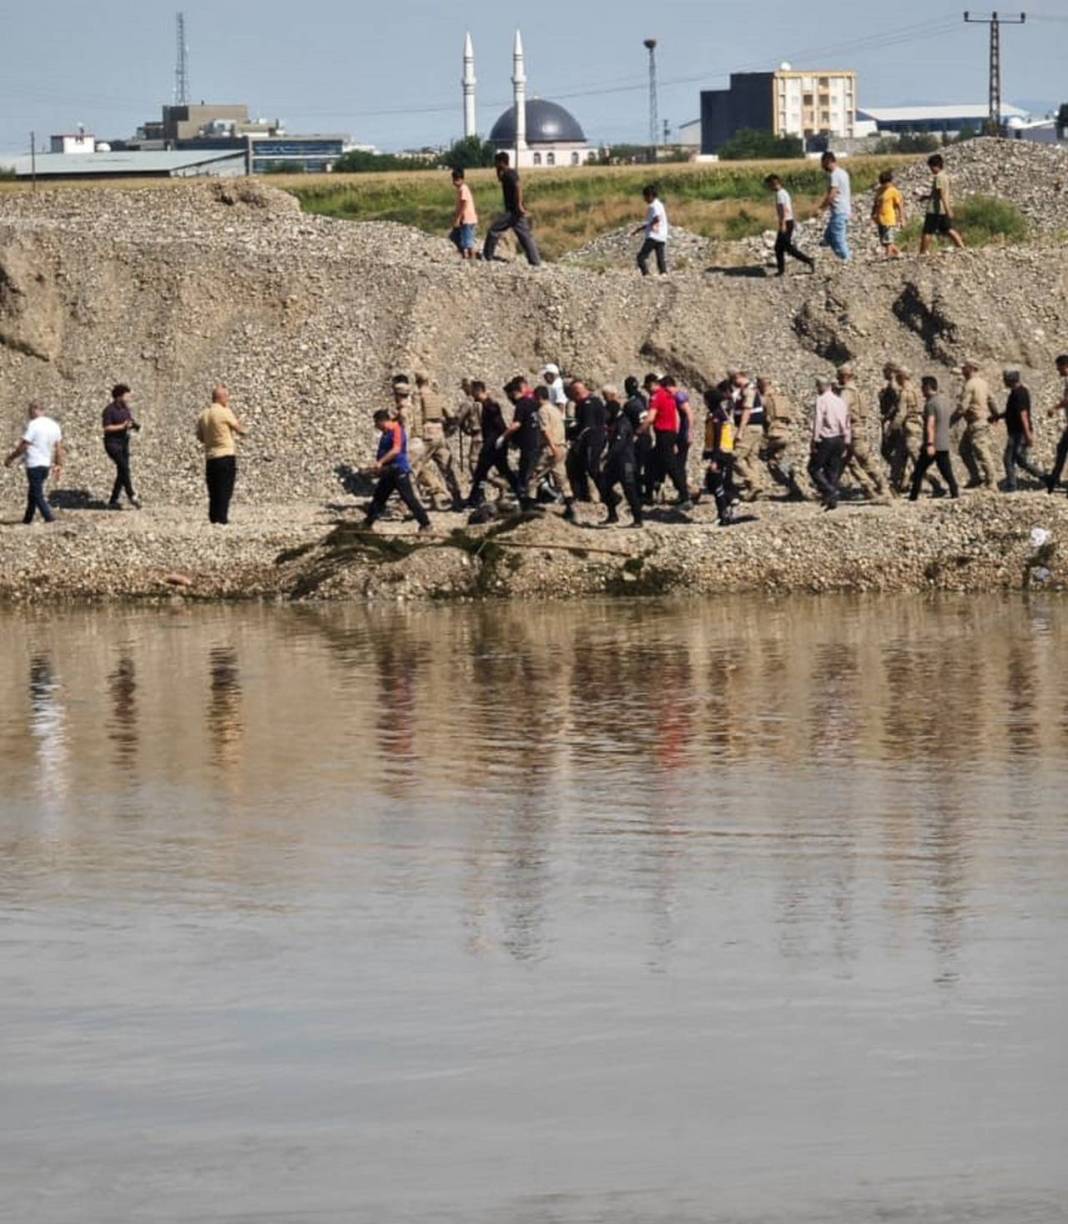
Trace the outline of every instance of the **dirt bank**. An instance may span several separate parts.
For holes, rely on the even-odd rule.
[[[682,521],[663,509],[643,531],[600,528],[601,509],[584,506],[579,525],[569,526],[554,514],[470,528],[454,515],[435,515],[435,538],[416,540],[411,523],[385,522],[372,536],[359,530],[360,514],[347,504],[240,506],[229,529],[209,527],[200,512],[174,506],[118,515],[94,511],[67,511],[52,527],[0,525],[0,600],[41,604],[78,600],[239,599],[358,600],[559,599],[609,594],[625,596],[858,591],[895,592],[1019,590],[1035,585],[1054,590],[1068,587],[1068,498],[1028,492],[1011,497],[974,493],[958,501],[881,506],[847,504],[833,514],[812,505],[760,503],[750,519],[726,530],[715,525],[711,510],[702,506]]]

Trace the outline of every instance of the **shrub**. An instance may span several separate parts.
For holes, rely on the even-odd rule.
[[[463,170],[493,167],[497,150],[496,146],[487,141],[483,141],[476,135],[455,142],[443,158],[444,165],[450,169],[459,168]]]
[[[424,158],[410,158],[387,154],[374,153],[362,150],[354,150],[342,155],[334,164],[334,173],[364,173],[426,170],[440,164],[440,159],[429,154]]]
[[[1013,244],[1025,241],[1029,234],[1029,222],[1015,205],[1006,200],[984,195],[976,195],[966,198],[957,206],[954,217],[955,224],[968,246],[979,247],[995,244]],[[923,229],[923,216],[913,219],[901,234],[904,241],[918,241]]]
[[[804,145],[800,138],[793,136],[776,137],[773,133],[751,129],[743,129],[738,132],[718,150],[720,160],[734,161],[743,160],[761,160],[798,159],[804,157]]]

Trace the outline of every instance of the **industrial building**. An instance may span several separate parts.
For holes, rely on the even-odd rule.
[[[852,141],[856,136],[857,100],[857,74],[851,70],[795,70],[787,63],[774,72],[731,73],[729,89],[701,91],[701,153],[712,156],[740,131],[747,129],[768,132],[778,137],[794,136],[807,141],[817,137]]]
[[[238,177],[247,173],[247,155],[242,151],[211,150],[165,151],[113,151],[98,147],[98,151],[90,153],[51,152],[38,154],[35,158],[25,155],[14,160],[13,168],[17,177],[24,180],[34,178],[44,181],[76,180],[81,181],[128,178]]]
[[[280,120],[252,120],[246,104],[202,104],[186,105],[163,106],[161,120],[144,123],[133,138],[111,142],[113,148],[129,151],[184,151],[189,152],[222,151],[239,152],[245,157],[247,173],[256,174],[282,170],[313,173],[328,173],[340,156],[353,145],[346,134],[289,134]]]
[[[965,131],[977,132],[983,130],[988,120],[990,112],[988,103],[892,107],[866,107],[857,112],[860,119],[874,122],[879,133],[890,134],[933,134],[945,136],[956,136]],[[1028,113],[1015,106],[1002,105],[1002,122],[1018,119],[1025,121],[1029,119]]]

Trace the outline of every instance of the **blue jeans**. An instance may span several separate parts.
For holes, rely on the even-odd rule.
[[[45,494],[45,486],[51,469],[47,467],[26,468],[28,487],[27,505],[23,521],[27,525],[33,521],[35,512],[39,511],[46,522],[54,522],[54,516]]]
[[[842,261],[848,262],[851,258],[851,254],[848,241],[848,219],[846,215],[832,212],[827,225],[821,245],[829,247]]]

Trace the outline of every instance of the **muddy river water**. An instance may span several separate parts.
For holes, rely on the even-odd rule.
[[[467,1224],[797,1224],[1042,1222],[1068,1219],[1068,603],[1044,598],[645,604],[404,610],[186,609],[0,615],[0,1218],[21,1224],[447,1222]]]

